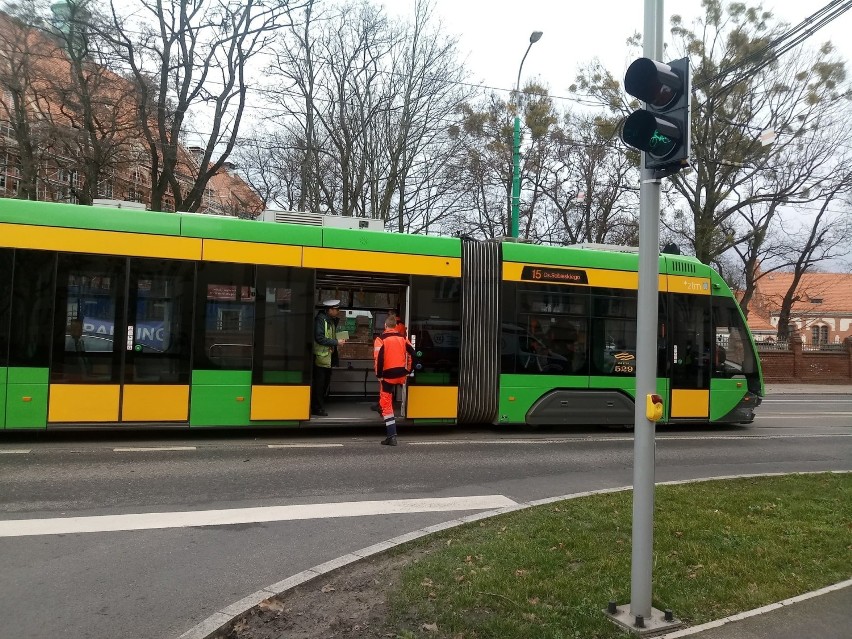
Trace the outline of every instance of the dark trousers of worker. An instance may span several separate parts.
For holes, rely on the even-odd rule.
[[[313,368],[313,373],[311,391],[311,411],[320,411],[324,410],[326,397],[328,394],[330,384],[332,369],[315,365]]]
[[[395,384],[380,379],[379,384],[380,389],[379,396],[379,404],[382,417],[385,423],[387,437],[396,437],[397,433],[396,424],[393,406],[393,400],[395,388],[401,384]]]

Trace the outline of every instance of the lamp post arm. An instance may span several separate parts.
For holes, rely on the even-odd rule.
[[[516,85],[515,93],[518,94],[519,92],[519,86],[521,74],[524,62],[532,46],[533,42],[530,42],[520,64],[517,78]]]

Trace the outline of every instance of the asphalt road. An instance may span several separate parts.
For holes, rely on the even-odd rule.
[[[600,488],[628,485],[632,482],[632,437],[628,432],[593,429],[548,430],[532,433],[494,429],[433,429],[402,433],[398,448],[378,447],[381,429],[363,431],[214,433],[67,433],[0,437],[0,535],[10,520],[27,520],[32,532],[0,538],[0,637],[173,638],[219,609],[259,589],[306,568],[388,538],[473,511],[393,513],[274,521],[269,518],[283,506],[335,504],[364,501],[395,504],[397,500],[499,495],[518,502]],[[852,470],[852,395],[781,395],[767,398],[755,423],[749,427],[657,429],[657,481],[750,473],[834,470]],[[120,531],[42,534],[46,518],[96,518],[84,522],[126,522],[125,515],[154,512],[155,526],[174,525],[175,514],[210,510],[250,513],[241,524],[143,528],[132,522]]]

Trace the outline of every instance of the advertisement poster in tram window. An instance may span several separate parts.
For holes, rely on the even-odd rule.
[[[85,318],[83,324],[83,338],[87,352],[113,352],[114,330],[114,323],[110,320],[103,320],[95,318]],[[134,345],[143,347],[146,352],[163,352],[169,347],[170,339],[168,328],[162,320],[158,321],[139,322],[134,328],[135,335],[133,341]],[[66,342],[71,339],[70,335],[66,335]],[[71,347],[66,350],[73,350],[73,341]]]

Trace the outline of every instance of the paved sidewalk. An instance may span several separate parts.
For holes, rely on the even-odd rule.
[[[800,383],[796,384],[784,383],[765,383],[766,395],[769,397],[776,395],[791,394],[847,394],[852,395],[852,384],[804,384]],[[849,636],[852,636],[851,631]]]
[[[696,632],[698,627],[664,635],[666,639],[675,639],[688,636],[692,639],[849,639],[852,634],[852,581],[846,581],[844,587],[822,594],[805,599],[795,598],[792,603],[786,603],[761,614],[744,613],[737,620]],[[702,627],[710,626],[721,622],[713,622]]]

